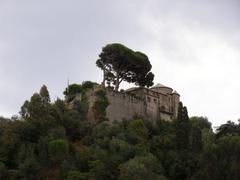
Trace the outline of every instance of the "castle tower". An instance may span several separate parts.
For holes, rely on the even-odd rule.
[[[178,108],[178,107],[180,100],[180,96],[176,90],[174,91],[173,92],[173,106],[174,114],[174,118],[177,118]]]
[[[151,88],[150,89],[156,92],[164,94],[171,94],[173,90],[172,88],[166,86],[159,83],[158,84],[154,86]]]
[[[180,100],[180,95],[176,92],[178,91],[173,91],[173,89],[172,88],[159,83],[158,84],[152,87],[151,90],[159,93],[160,107],[160,113],[163,117],[163,114],[168,113],[171,117],[171,119],[173,119],[177,118],[178,108],[178,104]],[[166,119],[166,116],[165,117]]]

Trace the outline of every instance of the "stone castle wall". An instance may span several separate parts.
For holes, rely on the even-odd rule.
[[[120,121],[124,119],[127,120],[131,119],[135,117],[139,117],[153,121],[161,119],[169,121],[173,120],[177,115],[177,111],[179,100],[179,95],[172,92],[171,89],[162,88],[163,92],[160,92],[161,88],[159,89],[135,88],[137,89],[129,91],[123,92],[118,92],[111,90],[106,89],[106,94],[109,104],[106,110],[106,114],[107,118],[111,121]],[[99,86],[93,88],[93,90],[88,93],[89,106],[90,108],[93,106],[96,96],[95,98],[94,92],[103,87]],[[92,119],[91,113],[89,113],[89,117]]]
[[[121,93],[112,91],[107,91],[107,96],[109,103],[109,105],[106,110],[106,114],[109,120],[112,121],[118,121],[123,119],[127,120],[132,118],[135,117],[145,117],[145,109],[144,102],[139,98],[129,95],[125,93]]]

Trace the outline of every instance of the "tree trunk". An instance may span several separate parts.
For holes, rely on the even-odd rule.
[[[119,87],[119,83],[116,83],[115,87],[115,91],[118,91]]]
[[[105,86],[106,77],[106,73],[104,69],[103,72],[103,78],[102,85]]]
[[[119,80],[119,73],[117,72],[116,78],[115,91],[118,91],[120,83]]]

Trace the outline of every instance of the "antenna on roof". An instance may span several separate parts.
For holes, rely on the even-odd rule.
[[[67,79],[67,94],[69,91],[69,76]]]

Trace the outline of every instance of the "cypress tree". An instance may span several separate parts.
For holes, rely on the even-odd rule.
[[[184,108],[181,101],[179,104],[178,113],[178,115],[176,121],[176,145],[178,150],[181,151],[189,148],[189,144],[190,130],[191,129],[190,122],[188,115],[187,109],[185,106]]]

